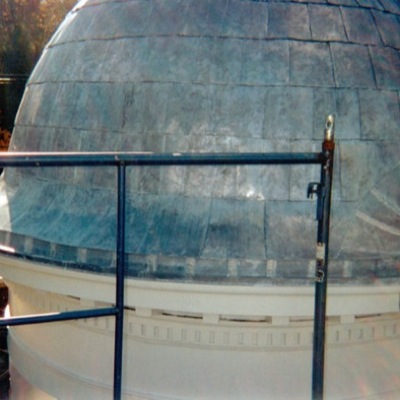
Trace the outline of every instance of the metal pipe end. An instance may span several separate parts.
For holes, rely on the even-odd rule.
[[[334,137],[334,129],[335,119],[334,115],[330,114],[331,115],[328,115],[326,119],[325,132],[324,137],[325,141],[333,141]]]

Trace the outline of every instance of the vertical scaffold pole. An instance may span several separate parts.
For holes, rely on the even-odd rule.
[[[116,272],[116,305],[117,311],[115,323],[114,364],[114,400],[120,400],[122,392],[122,370],[123,348],[123,330],[124,308],[124,289],[125,267],[125,213],[126,191],[126,180],[125,176],[126,168],[125,164],[118,164],[118,190],[117,217],[117,227]]]
[[[318,192],[318,210],[317,214],[318,222],[317,240],[316,261],[316,271],[314,321],[313,346],[312,385],[312,400],[323,400],[324,383],[325,334],[326,312],[329,247],[329,234],[331,203],[332,181],[335,143],[334,140],[334,117],[330,114],[327,118],[324,139],[322,146],[322,152],[324,156],[324,162],[321,166],[321,177],[320,186]]]

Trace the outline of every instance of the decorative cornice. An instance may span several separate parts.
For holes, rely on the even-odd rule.
[[[138,308],[125,310],[125,334],[127,339],[170,345],[207,348],[256,350],[260,351],[311,348],[312,342],[313,321],[309,318],[280,318],[268,317],[260,318],[241,316],[218,316],[213,320],[212,315],[181,313]],[[385,339],[400,339],[400,313],[389,313],[382,315],[371,315],[344,317],[332,317],[327,320],[327,344],[335,346],[353,344]],[[16,313],[32,312],[39,313],[57,312],[96,306],[96,302],[88,301],[37,290],[21,285],[11,284],[10,288],[12,292],[12,306],[16,307]],[[94,331],[98,334],[112,334],[114,330],[114,321],[112,317],[82,320],[67,323],[76,324],[86,330]]]

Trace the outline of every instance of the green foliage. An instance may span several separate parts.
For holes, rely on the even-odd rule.
[[[43,48],[68,11],[72,8],[77,0],[0,0],[0,73],[15,74],[30,74],[41,53]]]
[[[11,137],[11,133],[7,130],[3,129],[0,128],[0,151],[7,151]]]

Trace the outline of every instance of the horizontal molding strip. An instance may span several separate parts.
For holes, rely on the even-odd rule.
[[[314,288],[293,286],[250,286],[210,284],[200,284],[165,281],[152,281],[128,278],[126,282],[125,305],[130,308],[157,310],[170,312],[247,317],[269,316],[276,317],[312,317],[314,305]],[[74,271],[45,265],[15,257],[0,255],[0,270],[4,280],[36,289],[83,299],[108,303],[115,303],[114,291],[115,277]],[[388,286],[333,286],[329,287],[327,312],[327,316],[359,315],[398,312],[400,300],[400,284]]]

